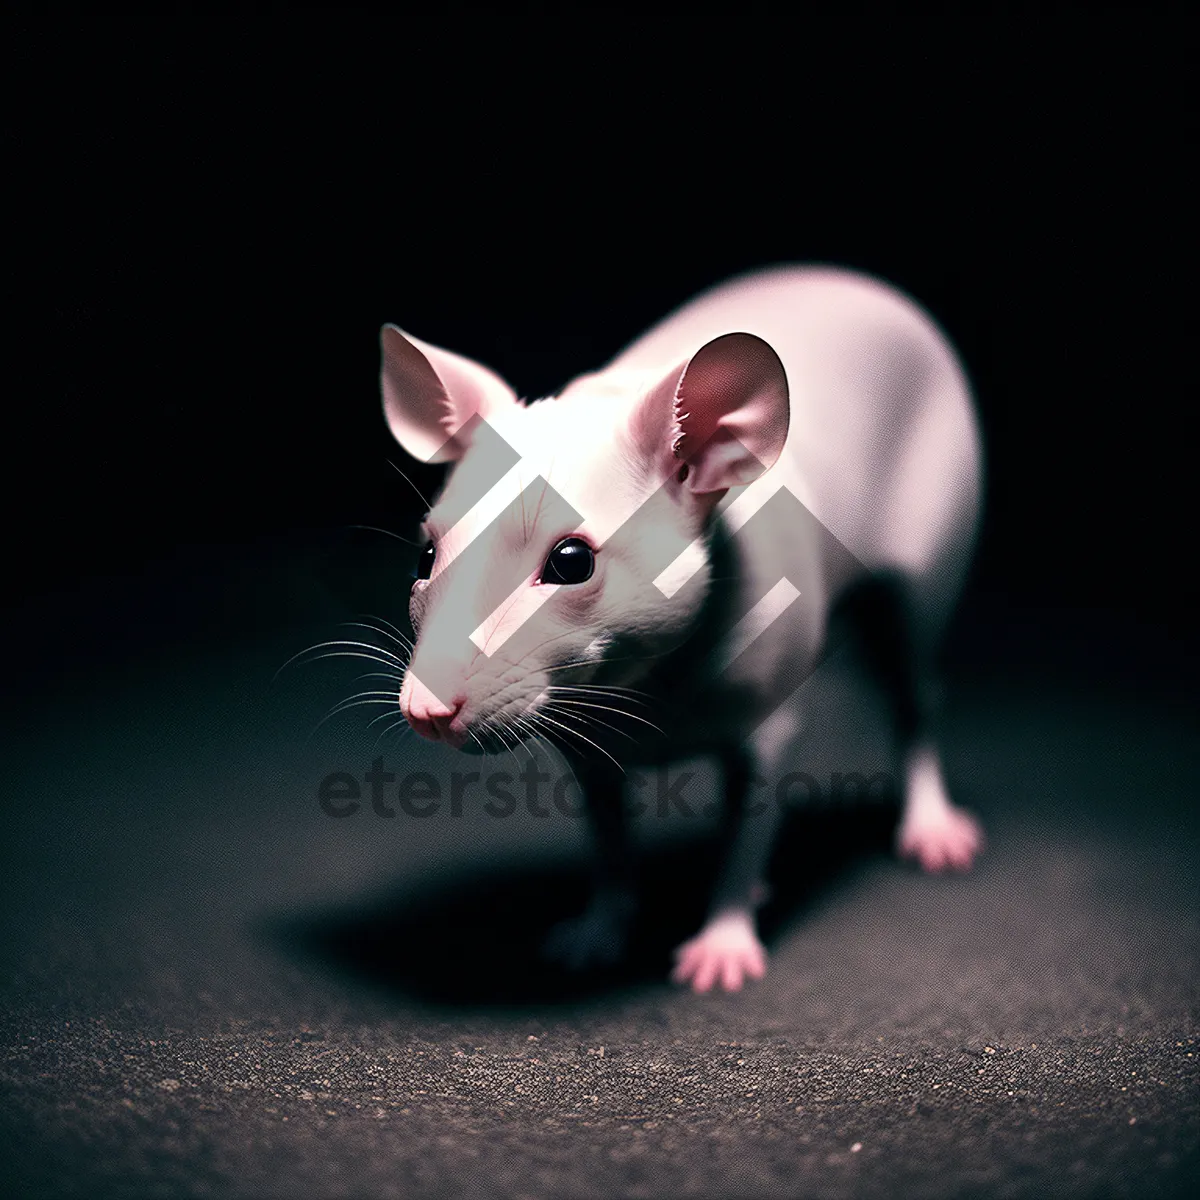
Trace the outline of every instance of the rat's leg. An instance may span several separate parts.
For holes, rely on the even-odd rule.
[[[973,816],[950,801],[934,736],[941,695],[933,672],[933,636],[929,631],[921,632],[912,598],[901,581],[887,580],[866,593],[863,632],[868,653],[888,693],[892,705],[903,770],[903,809],[895,846],[900,857],[916,860],[926,871],[967,870],[984,845],[982,829]]]
[[[904,758],[905,789],[903,813],[896,838],[897,852],[903,857],[917,860],[926,871],[968,870],[985,844],[980,824],[971,814],[951,803],[945,784],[937,751],[931,742],[922,740],[913,743]]]
[[[700,933],[677,949],[672,979],[679,983],[689,983],[696,992],[706,992],[717,982],[727,991],[739,990],[746,978],[760,978],[765,974],[767,954],[756,932],[754,911],[765,899],[765,873],[779,822],[779,808],[769,800],[752,802],[749,793],[754,770],[773,771],[800,724],[793,702],[777,710],[751,737],[752,749],[732,748],[723,755],[725,782],[726,842],[729,848],[710,907],[710,914]]]
[[[614,964],[623,957],[636,902],[621,775],[614,769],[577,762],[572,764],[584,797],[585,809],[595,844],[593,889],[587,908],[580,916],[560,922],[551,930],[543,947],[546,956],[573,970]]]

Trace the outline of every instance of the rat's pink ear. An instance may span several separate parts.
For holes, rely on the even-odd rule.
[[[381,388],[385,418],[394,437],[411,456],[428,463],[457,461],[466,450],[469,436],[463,427],[477,414],[485,418],[517,403],[517,397],[504,381],[489,369],[472,360],[415,339],[390,323],[381,328]]]
[[[634,415],[633,432],[637,444],[664,474],[688,467],[681,486],[688,491],[715,499],[729,488],[755,480],[775,463],[783,448],[789,425],[789,394],[785,370],[775,351],[762,339],[747,333],[730,333],[709,342],[649,394]]]

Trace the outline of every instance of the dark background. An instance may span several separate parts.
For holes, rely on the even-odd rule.
[[[620,10],[377,12],[253,5],[82,14],[64,6],[8,9],[5,144],[4,558],[0,706],[0,1191],[13,1196],[707,1195],[1131,1197],[1197,1195],[1200,924],[1192,425],[1195,268],[1190,225],[1194,56],[1181,17],[1098,7],[914,19],[841,6],[839,19],[798,19],[743,4],[661,18]],[[716,827],[646,818],[638,826],[641,948],[614,977],[562,978],[536,952],[548,926],[583,905],[589,860],[577,821],[463,817],[330,820],[316,803],[321,779],[385,758],[390,769],[445,774],[461,761],[416,736],[380,743],[361,706],[314,728],[361,665],[339,661],[275,672],[356,612],[402,615],[411,547],[355,525],[410,532],[422,508],[389,459],[429,491],[436,473],[405,462],[379,414],[377,332],[385,320],[484,361],[532,397],[602,363],[677,304],[730,274],[784,261],[842,263],[884,276],[927,305],[956,342],[976,383],[990,466],[981,554],[950,643],[944,756],[951,793],[985,824],[989,848],[967,877],[927,877],[889,853],[898,809],[847,805],[798,814],[776,857],[767,978],[739,995],[695,996],[665,984],[671,949],[699,925],[719,846]],[[822,781],[843,770],[894,770],[883,700],[848,676],[817,700],[795,761]]]
[[[835,22],[798,20],[744,5],[717,15],[662,16],[515,8],[502,15],[448,9],[441,18],[251,6],[228,11],[18,15],[12,49],[18,98],[10,127],[10,364],[5,436],[11,653],[41,665],[148,647],[159,630],[234,639],[270,617],[226,589],[224,563],[289,537],[305,541],[359,522],[404,531],[420,508],[386,460],[398,458],[378,413],[377,329],[386,320],[494,366],[525,396],[541,395],[606,359],[678,303],[730,274],[781,261],[838,262],[882,275],[927,304],[960,348],[978,390],[990,466],[987,524],[972,594],[1032,630],[1043,617],[1082,654],[1145,660],[1146,631],[1167,630],[1181,663],[1196,596],[1187,568],[1192,483],[1189,361],[1186,81],[1182,25],[1162,13],[1085,10],[910,21],[864,9]],[[164,600],[164,579],[188,579]]]

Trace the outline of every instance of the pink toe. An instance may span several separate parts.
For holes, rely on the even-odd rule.
[[[696,959],[694,948],[683,946],[677,953],[678,962],[672,972],[671,978],[674,982],[682,984],[688,981],[695,972],[696,968]]]
[[[726,991],[737,991],[741,989],[742,983],[742,972],[740,964],[733,957],[725,959],[721,969],[723,986]]]
[[[693,979],[693,991],[700,993],[705,993],[710,989],[715,979],[716,971],[716,964],[710,959],[705,959],[698,968]]]

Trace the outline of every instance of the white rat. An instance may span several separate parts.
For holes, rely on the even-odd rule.
[[[385,416],[399,445],[421,461],[454,463],[423,529],[427,539],[409,603],[417,641],[398,696],[401,710],[417,733],[457,748],[496,752],[528,737],[545,737],[570,756],[597,836],[599,882],[586,913],[556,932],[550,948],[575,966],[619,955],[633,908],[624,835],[621,769],[711,754],[722,763],[730,837],[725,861],[704,927],[677,951],[673,978],[702,992],[717,984],[731,991],[764,973],[767,960],[754,923],[779,806],[749,819],[741,814],[753,774],[769,781],[800,725],[796,691],[823,655],[837,603],[875,581],[891,624],[888,672],[903,755],[903,807],[897,850],[931,870],[968,868],[983,843],[977,822],[950,802],[933,738],[932,656],[964,580],[977,530],[982,475],[980,439],[967,380],[947,339],[914,303],[878,280],[836,269],[783,267],[736,279],[683,306],[595,374],[579,377],[553,398],[525,405],[499,376],[475,362],[384,326],[381,381]]]

